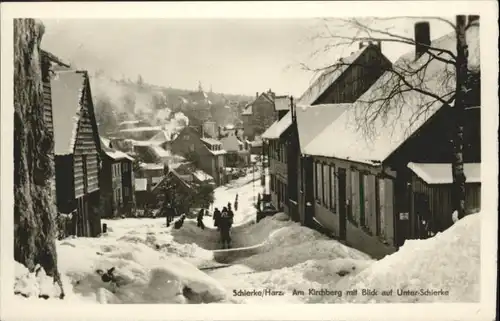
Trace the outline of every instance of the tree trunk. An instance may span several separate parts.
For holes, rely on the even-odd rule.
[[[466,39],[466,16],[459,14],[456,18],[457,59],[456,57],[456,91],[455,102],[453,110],[453,154],[454,154],[452,166],[453,186],[453,201],[455,210],[457,210],[459,219],[465,216],[465,184],[466,178],[464,173],[463,154],[463,141],[465,118],[465,104],[467,92],[468,54],[468,49]]]
[[[62,299],[64,294],[57,266],[56,239],[56,211],[52,196],[51,181],[54,165],[50,156],[53,146],[53,139],[46,129],[43,116],[43,94],[40,44],[44,29],[43,25],[32,19],[14,19],[14,26],[14,199],[14,252],[15,260],[23,264],[32,272],[37,264],[43,267],[47,274],[54,277],[54,281],[60,285]]]

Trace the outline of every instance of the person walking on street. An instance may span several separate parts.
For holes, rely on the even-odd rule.
[[[220,234],[222,246],[223,249],[229,249],[231,246],[230,227],[231,229],[231,218],[229,210],[225,207],[224,207],[221,213],[221,217],[219,225],[220,230]]]
[[[172,205],[171,203],[168,203],[166,207],[166,220],[167,226],[168,228],[174,219],[175,215],[175,210]]]
[[[198,212],[197,219],[197,226],[201,228],[203,231],[205,228],[205,226],[203,222],[203,218],[205,210],[203,208]]]
[[[227,210],[228,210],[228,216],[229,226],[229,230],[232,227],[234,219],[234,213],[231,208],[231,206],[229,206]]]
[[[218,209],[219,208],[215,208],[213,216],[214,224],[215,228],[216,226],[218,230],[220,230],[219,223],[220,223],[221,213]]]

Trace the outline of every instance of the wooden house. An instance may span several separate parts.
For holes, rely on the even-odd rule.
[[[147,190],[151,190],[159,181],[161,181],[166,173],[167,164],[158,163],[160,164],[154,163],[141,163],[136,171],[134,175],[135,179],[145,179],[147,183]]]
[[[154,198],[156,207],[162,204],[166,197],[173,203],[179,215],[183,213],[189,213],[192,204],[189,200],[196,195],[195,183],[188,181],[174,169],[170,169],[166,175],[162,179],[151,191],[152,197]]]
[[[249,165],[250,161],[250,144],[243,142],[240,138],[238,134],[238,130],[234,127],[228,128],[219,128],[218,140],[221,142],[223,149],[227,152],[226,157],[226,166],[231,167],[245,167]]]
[[[50,80],[52,119],[53,117],[54,149],[56,174],[55,178],[57,206],[60,213],[75,213],[75,234],[79,236],[96,236],[101,233],[100,218],[100,194],[99,173],[101,148],[95,116],[88,74],[86,71],[64,70],[56,72]]]
[[[393,83],[393,73],[388,71],[356,102],[306,145],[303,152],[314,165],[314,179],[306,181],[306,186],[314,186],[313,191],[315,202],[312,210],[305,213],[308,221],[313,219],[350,245],[376,257],[382,257],[400,247],[405,240],[430,236],[449,227],[452,223],[451,217],[454,209],[450,202],[451,188],[450,180],[453,155],[450,132],[453,113],[452,100],[446,105],[430,96],[410,89],[391,100],[382,100],[378,103],[368,103],[380,97]],[[468,94],[466,114],[467,121],[464,131],[464,155],[466,182],[466,207],[471,211],[479,206],[480,190],[479,174],[480,160],[480,107],[479,85]],[[394,65],[406,68],[419,68],[423,62],[428,62],[424,79],[407,78],[408,82],[416,86],[424,84],[425,88],[432,88],[434,95],[443,96],[454,90],[453,66],[435,58],[417,45],[415,50],[401,57]],[[470,51],[469,62],[471,78],[479,77],[474,64],[478,62],[478,27],[471,26],[467,35]],[[382,105],[386,104],[389,111],[384,119],[378,118],[367,127],[359,129],[356,114],[360,109],[371,113]],[[431,42],[432,47],[455,51],[456,36],[452,33]],[[429,31],[429,25],[416,24],[415,37],[419,45],[431,36],[419,33]],[[324,198],[325,194],[331,196],[330,206]]]
[[[174,154],[181,155],[190,160],[193,161],[196,166],[214,178],[217,185],[221,185],[226,182],[225,159],[226,151],[222,149],[222,145],[221,142],[213,138],[203,137],[203,130],[201,129],[190,127],[188,126],[183,129],[172,143],[172,151]]]
[[[122,215],[130,216],[134,209],[134,187],[133,158],[122,152],[109,147],[109,141],[101,136],[101,157],[102,161],[100,181],[101,199],[101,209],[102,217],[114,217]]]
[[[277,119],[277,115],[274,101],[275,95],[270,89],[268,92],[264,92],[260,94],[257,91],[255,99],[246,106],[241,115],[243,121],[244,135],[248,140],[253,141],[256,136],[260,135]]]
[[[354,101],[366,91],[391,63],[381,52],[380,44],[370,43],[360,44],[360,49],[349,56],[339,60],[338,64],[326,69],[294,104],[289,98],[288,103],[281,101],[281,110],[290,110],[263,134],[263,138],[267,141],[266,148],[270,161],[270,178],[271,194],[274,206],[287,212],[294,220],[299,221],[306,225],[311,226],[313,222],[307,219],[313,216],[303,214],[311,211],[314,200],[312,186],[306,186],[305,177],[313,177],[313,168],[310,159],[302,156],[304,147],[327,126],[337,118],[346,108],[348,103]]]

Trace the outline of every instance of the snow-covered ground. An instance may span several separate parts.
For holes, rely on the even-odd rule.
[[[221,207],[239,195],[239,207],[235,217],[238,224],[233,231],[234,245],[242,248],[256,247],[249,257],[237,257],[225,264],[218,263],[215,258],[225,251],[240,251],[240,249],[219,250],[217,231],[211,227],[210,217],[206,219],[207,229],[197,228],[195,220],[187,219],[179,230],[166,227],[164,218],[105,220],[109,232],[98,238],[70,238],[58,242],[59,268],[62,274],[68,300],[92,303],[202,303],[222,302],[231,303],[267,303],[394,302],[475,302],[479,301],[480,257],[480,214],[472,214],[459,221],[449,229],[427,240],[409,241],[397,252],[378,261],[372,260],[369,256],[289,220],[283,212],[254,224],[253,194],[254,188],[250,175],[224,187],[217,188],[215,206]],[[16,296],[19,301],[37,299],[40,293],[53,297],[58,295],[50,279],[43,275],[43,269],[36,278],[21,265],[16,264],[16,292],[30,297]],[[106,271],[114,266],[119,286],[103,282],[97,270]],[[396,294],[398,290],[443,290],[440,295]],[[373,289],[379,291],[375,296],[361,296],[362,289]],[[310,295],[310,289],[330,291],[328,295]],[[264,292],[241,296],[234,295],[253,290]],[[359,295],[346,295],[346,290],[359,290]],[[383,295],[381,291],[393,289],[393,295]],[[266,291],[277,291],[270,297]],[[256,181],[256,186],[260,187],[260,181]]]
[[[254,172],[250,172],[245,176],[232,181],[225,186],[221,186],[215,189],[214,194],[215,201],[213,207],[217,207],[220,210],[230,202],[231,202],[234,211],[234,204],[237,194],[238,196],[238,209],[235,211],[234,224],[237,225],[256,219],[256,210],[254,206],[257,200],[258,193],[262,194],[264,189],[261,185],[259,170]]]

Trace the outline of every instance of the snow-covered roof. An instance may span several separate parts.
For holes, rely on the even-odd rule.
[[[100,137],[102,151],[108,156],[114,160],[128,159],[128,160],[132,161],[135,159],[123,152],[109,147],[110,145],[110,140],[103,137]]]
[[[125,153],[117,150],[110,150],[104,149],[104,152],[111,158],[115,160],[127,159],[131,161],[135,160],[132,157]]]
[[[350,64],[354,63],[358,57],[360,57],[364,51],[369,47],[367,46],[353,53],[347,57],[339,59],[339,63],[329,67],[322,73],[302,95],[297,102],[298,104],[309,105],[314,104],[317,99],[342,75],[344,71],[346,71]]]
[[[147,189],[147,179],[145,178],[135,178],[134,183],[135,187],[135,191],[146,191]]]
[[[162,129],[161,126],[144,126],[142,127],[138,127],[121,129],[120,132],[136,132],[153,131],[159,131]]]
[[[192,173],[194,177],[200,181],[204,182],[205,181],[209,181],[214,180],[212,176],[203,171],[198,169],[199,170],[196,170]]]
[[[220,140],[222,144],[222,149],[232,152],[233,151],[239,151],[240,149],[240,145],[242,145],[242,144],[237,137],[233,135],[229,135],[229,136],[224,137]]]
[[[451,164],[449,163],[439,163],[441,164],[433,163],[415,163],[411,162],[406,166],[411,170],[421,179],[428,184],[451,184],[453,181],[452,175]],[[479,163],[464,163],[464,173],[466,177],[466,183],[481,183],[481,168],[480,170],[481,164]]]
[[[81,112],[82,96],[84,87],[85,77],[84,73],[73,70],[58,71],[51,80],[51,90],[53,118],[54,142],[54,155],[65,155],[73,153],[77,130]]]
[[[296,109],[297,125],[300,147],[302,152],[304,151],[304,147],[316,137],[323,129],[334,122],[345,111],[352,105],[348,104],[320,104],[322,105],[302,106],[297,106]]]
[[[221,145],[221,142],[218,140],[208,137],[202,137],[201,140],[202,141],[210,145]]]
[[[250,105],[246,107],[242,113],[242,115],[252,115],[252,105]]]
[[[141,169],[148,170],[160,170],[164,169],[164,164],[150,163],[141,163],[140,166]]]
[[[157,142],[148,140],[149,141],[143,141],[130,139],[129,141],[135,146],[151,146],[157,144],[155,143]]]
[[[227,151],[223,149],[214,151],[215,150],[212,150],[207,147],[207,150],[213,155],[220,155],[227,154]]]
[[[267,100],[272,103],[274,103],[274,99],[267,93],[264,92],[261,94],[254,100],[247,105],[242,113],[242,115],[252,115],[253,113],[253,105],[257,99],[258,100],[260,97],[264,97]]]
[[[158,157],[168,157],[172,155],[166,150],[159,146],[153,145],[150,146],[150,147]]]
[[[110,144],[111,140],[107,138],[100,136],[101,144],[102,145],[105,147],[106,147],[110,148]]]
[[[413,90],[404,92],[388,101],[379,98],[388,96],[387,89],[396,86],[400,79],[390,71],[386,71],[363,95],[334,122],[328,126],[313,140],[304,149],[304,154],[332,157],[370,164],[377,164],[383,161],[414,133],[444,105],[430,96]],[[407,77],[407,81],[415,86],[428,90],[439,97],[450,97],[455,90],[455,79],[453,75],[453,65],[433,59],[427,65],[425,75],[419,74],[418,80]],[[414,61],[415,54],[413,50],[397,60],[392,69],[397,70],[419,69],[430,58],[429,54],[422,55],[418,60]],[[456,38],[453,32],[432,42],[432,46],[448,50],[452,52],[456,52]],[[383,117],[378,117],[366,128],[359,128],[361,117],[366,114],[375,113],[382,103],[388,104]],[[468,60],[472,63],[478,60],[479,48],[475,48],[480,44],[471,30],[468,39],[470,54]]]
[[[283,132],[292,124],[292,121],[291,112],[288,112],[286,115],[279,120],[275,121],[262,135],[262,138],[267,139],[278,139]]]
[[[152,177],[152,184],[156,184],[160,182],[163,178],[163,176],[159,176],[161,177]]]
[[[138,124],[141,122],[138,120],[126,120],[128,121],[123,121],[119,123],[119,126],[128,125],[133,125]]]

